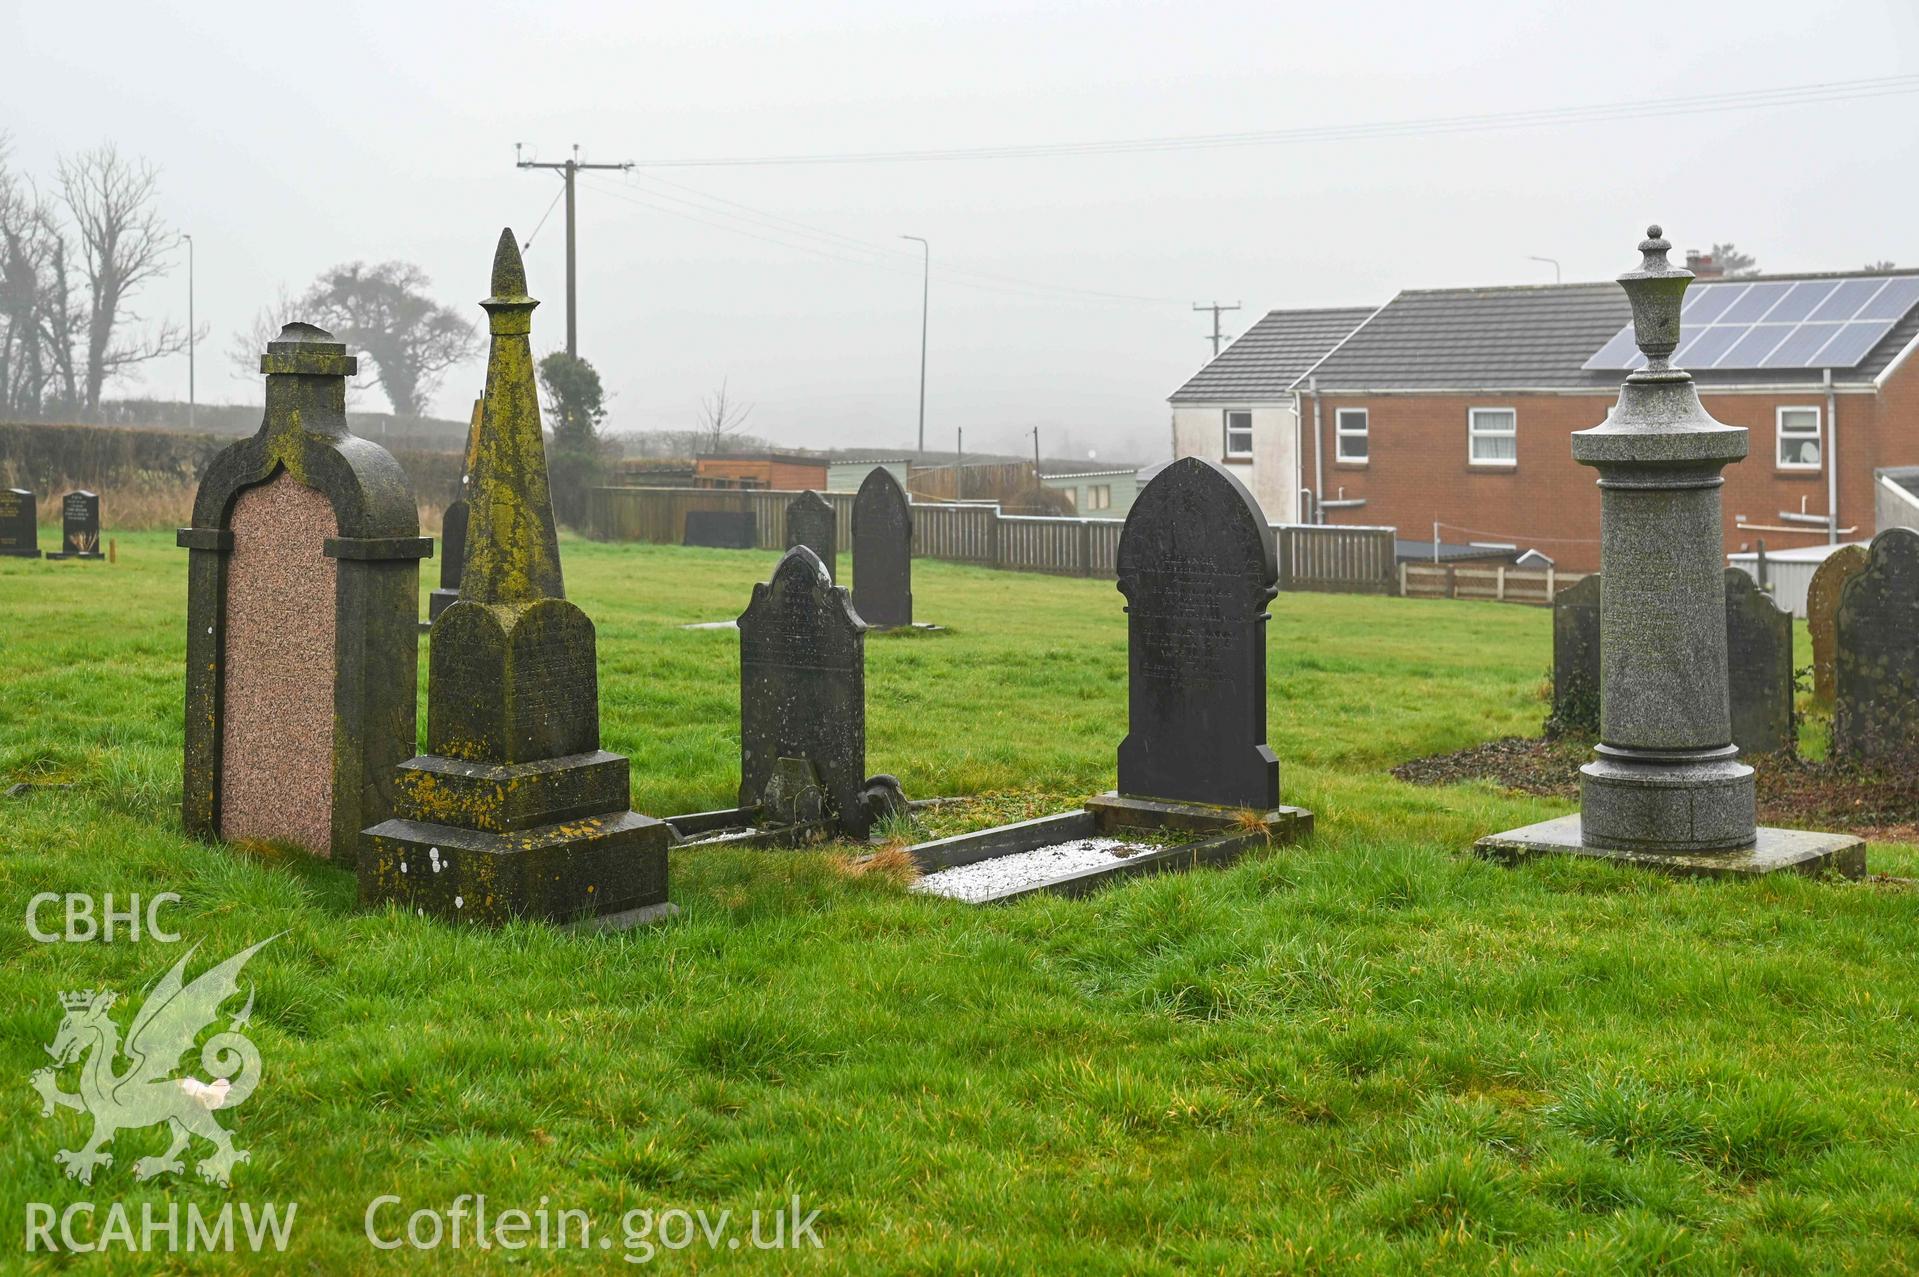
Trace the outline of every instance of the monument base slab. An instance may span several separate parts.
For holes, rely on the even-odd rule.
[[[1284,805],[1262,812],[1233,808],[1136,797],[1110,792],[1087,800],[1086,809],[1094,815],[1096,827],[1102,834],[1121,828],[1165,829],[1211,834],[1234,831],[1259,832],[1262,828],[1277,843],[1291,842],[1312,835],[1314,820],[1312,811]]]
[[[1575,814],[1484,837],[1474,844],[1475,855],[1509,865],[1521,864],[1543,855],[1567,855],[1629,864],[1679,876],[1722,878],[1748,878],[1788,872],[1812,877],[1832,872],[1849,879],[1862,878],[1866,871],[1866,841],[1846,834],[1759,827],[1752,845],[1734,850],[1666,852],[1588,847],[1582,840],[1582,818]]]
[[[0,557],[37,558],[44,557],[39,549],[23,549],[9,548],[0,550]]]

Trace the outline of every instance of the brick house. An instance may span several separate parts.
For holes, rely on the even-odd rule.
[[[704,488],[741,489],[822,490],[827,489],[828,463],[825,457],[813,454],[769,452],[753,454],[707,454],[695,458],[693,486]]]

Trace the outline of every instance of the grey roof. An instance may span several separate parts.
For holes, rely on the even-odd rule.
[[[1625,375],[1619,371],[1585,370],[1580,367],[1632,318],[1624,293],[1614,282],[1555,285],[1404,291],[1309,371],[1320,392],[1375,390],[1468,390],[1587,389],[1602,393],[1616,387]],[[1875,378],[1919,333],[1919,310],[1917,306],[1854,368],[1835,371],[1835,380],[1853,384]],[[1816,384],[1822,376],[1818,369],[1695,369],[1700,385]],[[1811,275],[1766,275],[1773,280],[1844,278],[1872,271]]]
[[[1375,307],[1270,311],[1170,396],[1170,403],[1269,402],[1289,398],[1293,382],[1311,365],[1361,324]]]

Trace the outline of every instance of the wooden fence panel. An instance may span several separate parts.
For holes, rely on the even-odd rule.
[[[1326,525],[1276,525],[1275,530],[1280,590],[1355,593],[1395,593],[1398,585],[1395,558],[1395,530],[1391,528]]]

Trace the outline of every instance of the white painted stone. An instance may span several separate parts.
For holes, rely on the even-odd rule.
[[[929,873],[917,881],[913,890],[968,902],[978,902],[1014,889],[1049,882],[1068,875],[1104,866],[1150,848],[1102,836],[1063,842]]]

